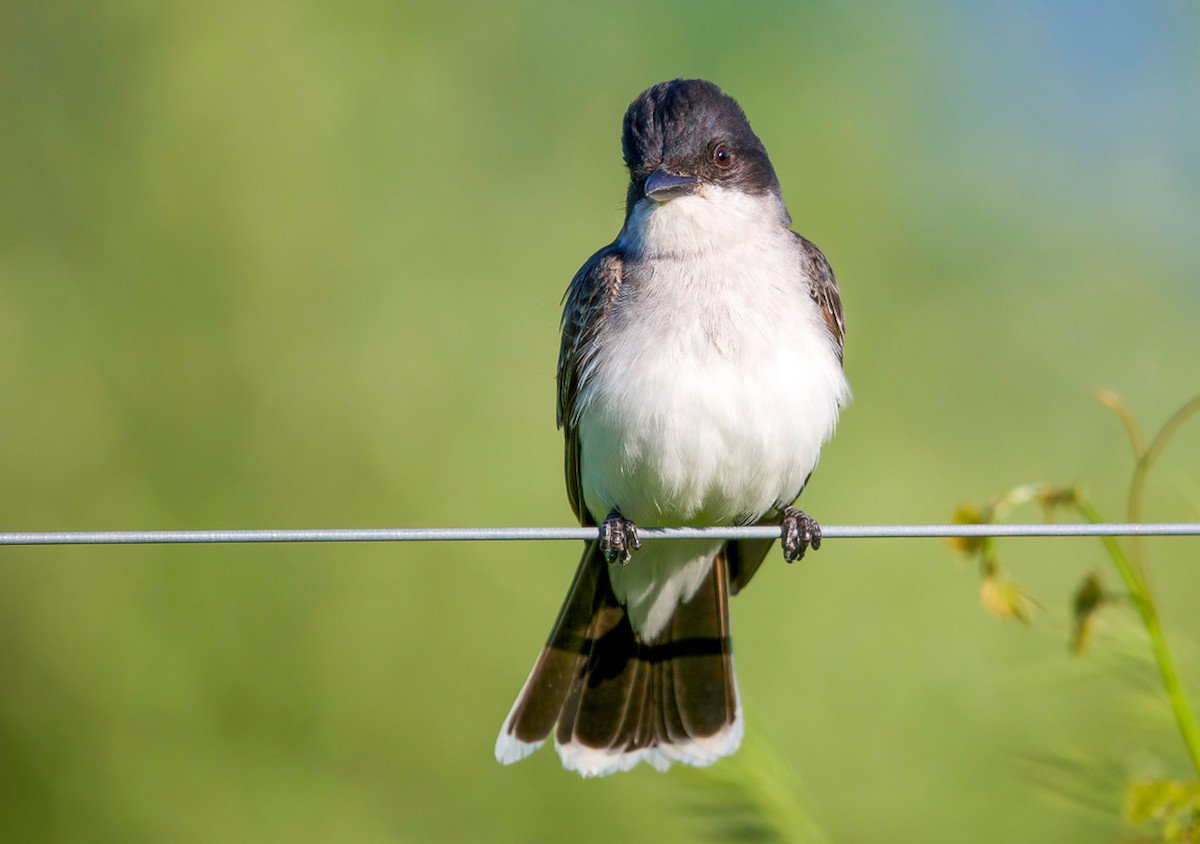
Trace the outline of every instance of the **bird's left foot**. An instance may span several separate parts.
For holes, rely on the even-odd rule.
[[[794,506],[783,507],[782,534],[782,545],[785,561],[791,563],[802,559],[809,547],[817,551],[821,543],[821,529],[816,520]]]
[[[606,518],[600,527],[600,540],[602,553],[608,563],[619,563],[623,565],[629,562],[633,551],[640,549],[640,541],[636,524],[622,517],[615,508]]]

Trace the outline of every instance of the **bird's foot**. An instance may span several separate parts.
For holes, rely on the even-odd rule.
[[[794,506],[783,507],[782,534],[782,544],[785,562],[791,563],[802,559],[810,546],[815,551],[819,549],[822,535],[820,526],[814,519]]]
[[[617,510],[612,510],[600,527],[600,546],[607,563],[627,564],[631,560],[632,552],[640,548],[640,541],[636,524],[622,517]]]

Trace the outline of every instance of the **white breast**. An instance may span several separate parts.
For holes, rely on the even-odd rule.
[[[578,417],[584,500],[593,517],[601,521],[613,508],[639,525],[718,524],[755,520],[780,502],[792,501],[817,463],[821,446],[830,436],[850,392],[822,315],[805,288],[795,239],[780,219],[780,200],[709,188],[703,194],[656,205],[646,200],[631,218],[619,242],[626,251],[642,257],[650,271],[629,273],[581,386]],[[636,629],[653,639],[680,600],[687,600],[702,579],[720,543],[655,543],[646,543],[628,568],[610,570],[618,598],[627,602]]]
[[[822,444],[830,437],[849,390],[822,316],[799,275],[801,265],[793,235],[782,225],[767,225],[776,209],[760,207],[777,199],[709,189],[706,195],[678,199],[660,206],[648,204],[641,222],[635,213],[628,240],[637,238],[652,272],[634,274],[616,305],[581,390],[579,425],[585,503],[598,520],[615,507],[638,524],[722,523],[761,515],[782,499],[791,502],[816,464]]]

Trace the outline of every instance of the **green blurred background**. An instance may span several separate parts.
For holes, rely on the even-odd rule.
[[[773,157],[797,228],[823,247],[840,276],[849,329],[846,364],[856,395],[804,501],[825,524],[945,521],[956,506],[1029,480],[1085,484],[1108,516],[1121,517],[1131,460],[1119,424],[1089,396],[1100,385],[1118,390],[1151,429],[1200,387],[1200,18],[1190,2],[664,3],[128,2],[2,2],[0,23],[0,530],[570,525],[553,416],[560,295],[575,269],[619,229],[625,188],[618,143],[622,110],[644,86],[675,76],[706,76],[740,99]],[[493,762],[492,741],[551,624],[578,557],[573,543],[0,549],[0,839],[6,841],[692,841],[711,823],[697,808],[721,799],[700,778],[642,770],[596,782],[563,772],[549,749],[510,769]],[[1087,540],[1011,540],[1001,548],[1014,573],[1045,604],[1033,631],[995,621],[979,608],[977,575],[936,541],[833,541],[801,566],[768,565],[733,608],[740,678],[752,732],[741,755],[717,767],[736,780],[767,757],[792,771],[784,789],[834,841],[1094,841],[1119,839],[1121,787],[1135,773],[1187,774],[1185,759],[1129,618],[1110,613],[1087,660],[1066,655],[1068,594],[1103,551]],[[1200,696],[1200,546],[1188,539],[1150,542],[1163,609],[1192,694]],[[1200,424],[1179,436],[1151,485],[1148,518],[1200,518]]]

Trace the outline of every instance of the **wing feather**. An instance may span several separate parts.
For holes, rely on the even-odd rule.
[[[596,347],[595,340],[604,323],[622,281],[623,263],[621,253],[614,244],[594,254],[575,275],[565,294],[562,322],[562,340],[557,372],[558,399],[557,425],[564,430],[566,486],[571,507],[583,525],[594,525],[595,521],[588,512],[583,500],[577,409],[576,405],[581,385]]]
[[[809,292],[821,311],[830,334],[836,345],[839,360],[842,359],[846,329],[842,308],[842,304],[835,277],[830,264],[817,246],[802,236],[796,234],[801,247],[803,270],[809,281]]]

